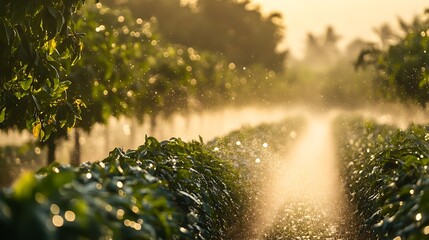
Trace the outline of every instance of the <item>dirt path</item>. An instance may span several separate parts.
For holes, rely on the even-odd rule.
[[[263,190],[263,196],[264,208],[253,226],[254,232],[254,239],[357,239],[351,211],[348,205],[340,179],[340,175],[331,128],[331,117],[325,115],[317,116],[312,115],[307,118],[307,129],[300,137],[295,146],[282,157],[282,164],[271,173],[270,178]]]

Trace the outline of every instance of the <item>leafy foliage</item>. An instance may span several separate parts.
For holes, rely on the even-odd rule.
[[[5,0],[1,2],[2,7],[0,11],[0,129],[16,128],[21,129],[27,128],[43,140],[47,139],[52,132],[60,128],[58,118],[68,119],[60,127],[67,128],[74,126],[76,119],[80,117],[80,102],[68,100],[66,91],[71,82],[60,80],[60,74],[63,70],[62,59],[68,59],[74,64],[80,57],[81,43],[79,35],[75,33],[71,19],[72,14],[83,5],[84,0],[53,1],[15,1]]]
[[[222,239],[227,235],[228,229],[242,214],[242,203],[237,182],[237,174],[229,164],[216,158],[198,142],[185,143],[178,138],[160,142],[150,136],[139,149],[125,152],[120,149],[116,149],[110,153],[109,157],[100,162],[85,163],[78,167],[54,164],[38,171],[36,175],[29,173],[21,177],[11,189],[2,191],[0,195],[0,230],[15,239],[98,239],[103,238],[126,239]]]
[[[258,88],[268,89],[271,85],[270,80],[274,73],[259,69],[240,69],[234,64],[229,63],[223,58],[208,52],[201,52],[196,49],[166,42],[159,33],[156,21],[147,21],[140,18],[134,19],[128,9],[114,10],[99,4],[95,6],[86,7],[76,15],[76,30],[86,33],[83,43],[85,47],[82,53],[82,59],[74,66],[70,66],[67,77],[72,83],[69,90],[69,96],[84,99],[86,106],[82,111],[83,121],[77,124],[88,132],[94,123],[105,123],[109,116],[117,116],[124,115],[141,119],[146,113],[155,118],[157,114],[169,115],[174,112],[191,109],[212,108],[233,100],[237,102],[248,102],[250,97],[259,94]],[[265,83],[259,80],[268,79]]]
[[[344,160],[343,167],[343,178],[348,189],[351,202],[357,205],[359,214],[366,221],[367,227],[371,227],[378,239],[393,239],[397,237],[401,239],[425,239],[428,234],[429,217],[427,190],[429,186],[429,174],[427,167],[429,161],[428,126],[412,125],[406,130],[402,131],[390,126],[376,124],[371,122],[360,120],[342,120],[337,126],[342,126],[338,132],[338,141],[340,149],[340,157]]]
[[[412,23],[408,24],[400,20],[401,27],[403,31],[403,36],[399,36],[399,41],[391,44],[386,47],[385,46],[391,38],[385,39],[393,34],[388,34],[390,30],[384,26],[380,31],[384,32],[385,38],[382,38],[383,46],[379,47],[373,44],[362,51],[356,62],[356,66],[361,67],[365,67],[372,66],[377,72],[378,76],[374,79],[387,98],[393,99],[397,98],[405,102],[410,101],[418,104],[424,108],[429,100],[429,64],[429,56],[427,52],[429,51],[429,24],[428,11],[425,16],[420,17],[416,17]]]
[[[82,121],[77,122],[77,126],[89,132],[95,123],[106,123],[110,117],[125,116],[142,120],[148,114],[154,122],[158,115],[170,116],[173,112],[214,108],[231,102],[235,104],[247,104],[251,101],[258,102],[264,101],[271,97],[269,89],[274,89],[273,84],[275,73],[257,67],[241,69],[234,64],[227,61],[224,57],[180,45],[168,43],[160,34],[156,20],[145,20],[133,17],[128,9],[112,9],[99,3],[83,7],[75,16],[75,27],[76,31],[85,33],[81,60],[75,64],[65,64],[66,73],[63,77],[72,83],[68,90],[68,97],[72,99],[82,99],[85,106],[81,111]],[[68,122],[69,118],[59,117],[58,121],[61,126]],[[60,132],[54,136],[60,138],[67,136],[68,132]]]
[[[286,53],[275,50],[283,37],[283,26],[281,22],[282,16],[278,13],[273,13],[268,16],[263,16],[259,10],[251,7],[251,1],[223,0],[199,0],[192,6],[183,4],[178,0],[130,0],[126,1],[106,0],[107,5],[111,6],[118,5],[129,7],[134,16],[148,20],[155,16],[159,24],[159,29],[164,38],[169,41],[198,49],[224,55],[229,62],[234,62],[240,68],[244,66],[249,67],[255,63],[261,65],[267,69],[277,71],[283,70]]]

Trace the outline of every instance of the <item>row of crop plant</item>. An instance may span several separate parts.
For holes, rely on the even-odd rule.
[[[363,220],[362,230],[371,234],[373,239],[393,239],[397,240],[410,239],[427,239],[429,235],[429,174],[428,170],[429,156],[429,126],[411,124],[405,131],[392,126],[378,124],[373,121],[350,117],[337,119],[335,125],[338,126],[336,130],[339,158],[342,162],[342,174],[344,183],[348,192],[349,200],[357,207],[356,216]]]
[[[289,120],[276,124],[243,129],[207,144],[197,141],[185,142],[177,138],[161,141],[147,136],[145,143],[136,150],[115,149],[102,161],[89,163],[85,162],[76,167],[54,163],[33,173],[29,172],[24,174],[9,188],[5,188],[0,191],[0,232],[11,239],[199,239],[228,239],[243,236],[242,228],[245,221],[249,221],[250,196],[257,198],[257,191],[251,187],[253,182],[264,181],[257,166],[267,167],[270,163],[269,148],[280,149],[293,141],[302,122],[294,120]]]

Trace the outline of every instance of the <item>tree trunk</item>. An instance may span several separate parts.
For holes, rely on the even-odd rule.
[[[47,160],[47,165],[49,165],[55,162],[55,157],[56,147],[55,136],[52,134],[47,140],[48,151]]]
[[[74,138],[74,150],[73,150],[70,162],[70,164],[74,166],[78,166],[81,162],[81,148],[79,138],[80,140],[80,132],[78,128],[75,128],[74,131],[75,131]]]

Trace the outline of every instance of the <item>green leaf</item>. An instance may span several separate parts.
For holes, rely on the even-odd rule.
[[[30,199],[33,193],[33,189],[34,189],[37,183],[37,181],[33,173],[31,172],[24,172],[18,180],[14,185],[14,197],[19,200]]]
[[[33,82],[33,79],[31,75],[27,76],[23,81],[22,80],[20,84],[22,89],[25,91],[29,90]]]
[[[72,61],[71,65],[74,66],[81,58],[82,50],[83,46],[81,42],[79,42],[73,49],[71,56],[72,55],[71,61],[72,59]]]
[[[0,113],[0,123],[3,123],[5,119],[6,107],[5,108],[4,107]]]

